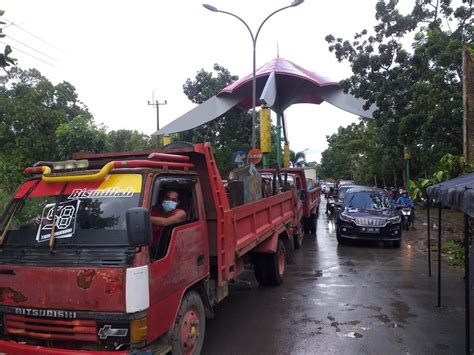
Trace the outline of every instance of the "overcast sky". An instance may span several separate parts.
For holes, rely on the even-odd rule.
[[[1,7],[6,11],[4,17],[13,24],[3,30],[8,36],[3,40],[14,48],[14,54],[22,68],[34,67],[55,84],[66,80],[76,87],[79,97],[89,108],[97,123],[104,123],[109,130],[136,129],[150,135],[156,130],[156,110],[147,104],[155,91],[155,99],[168,104],[160,106],[160,127],[165,125],[194,107],[183,93],[182,86],[188,77],[192,79],[201,68],[211,72],[214,62],[224,66],[233,74],[241,77],[252,72],[252,44],[249,33],[241,22],[230,16],[209,11],[202,7],[202,1],[192,0],[171,1],[69,0],[3,0]],[[349,39],[357,32],[373,27],[376,0],[306,0],[303,4],[280,12],[267,21],[260,32],[257,44],[257,67],[275,58],[279,47],[279,56],[329,78],[340,80],[351,75],[348,63],[338,63],[323,38],[328,34]],[[326,103],[319,105],[298,104],[289,108],[286,113],[291,149],[297,151],[307,149],[307,161],[320,160],[320,153],[327,147],[326,136],[336,132],[338,127],[357,121],[357,116],[342,111]],[[290,4],[293,0],[203,0],[220,9],[234,13],[244,19],[255,33],[262,20],[276,9]]]

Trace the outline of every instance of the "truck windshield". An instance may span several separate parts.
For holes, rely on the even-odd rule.
[[[128,244],[125,216],[126,211],[130,208],[139,206],[142,183],[142,176],[138,174],[112,174],[100,181],[61,183],[47,183],[31,180],[24,183],[16,194],[9,209],[4,215],[0,224],[0,235],[4,234],[4,246],[47,247],[54,228],[55,246],[68,245],[106,245],[111,246]]]

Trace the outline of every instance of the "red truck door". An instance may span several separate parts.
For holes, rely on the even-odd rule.
[[[179,193],[180,204],[176,207],[185,210],[188,218],[184,222],[162,228],[161,233],[153,238],[159,238],[158,244],[149,248],[150,266],[150,308],[148,322],[149,340],[155,339],[169,330],[173,325],[182,298],[187,288],[208,275],[209,267],[209,252],[207,234],[207,227],[203,214],[201,190],[197,178],[193,176],[170,176],[166,175],[156,177],[153,182],[149,208],[160,202],[160,194],[165,189],[173,189]]]

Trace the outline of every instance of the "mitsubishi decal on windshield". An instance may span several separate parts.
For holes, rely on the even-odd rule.
[[[55,219],[54,238],[56,239],[69,238],[73,236],[75,229],[75,222],[80,200],[76,199],[57,204],[56,213],[56,219],[54,216],[55,205],[54,203],[46,205],[43,211],[39,225],[36,238],[37,242],[49,241],[51,236],[51,231],[53,226],[53,222]]]

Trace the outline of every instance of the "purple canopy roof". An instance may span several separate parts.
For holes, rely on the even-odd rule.
[[[319,104],[325,100],[321,95],[321,88],[331,86],[334,88],[339,87],[338,82],[308,70],[288,60],[281,58],[275,58],[256,70],[256,79],[257,93],[261,93],[270,75],[274,72],[277,96],[276,101],[276,111],[283,111],[292,104],[299,103],[304,103]],[[252,85],[252,74],[249,74],[223,89],[217,96],[222,97],[232,96],[243,98],[238,104],[247,109],[252,107],[251,95]],[[257,107],[261,104],[257,97]]]

